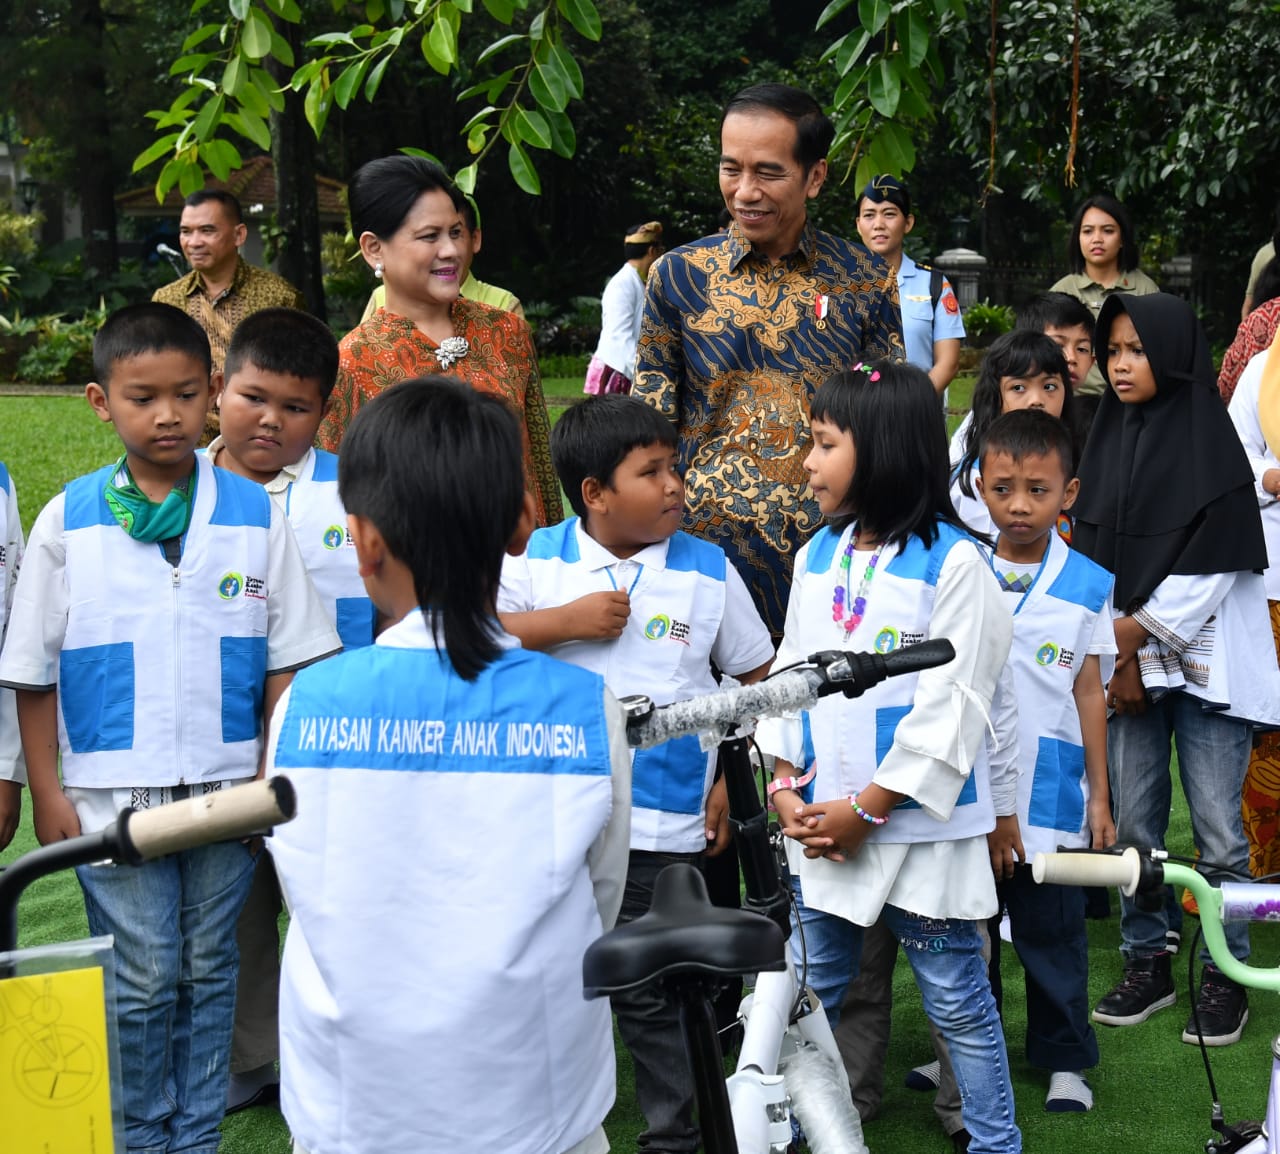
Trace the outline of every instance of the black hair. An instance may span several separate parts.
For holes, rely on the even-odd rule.
[[[1026,456],[1048,456],[1056,452],[1068,482],[1074,477],[1074,447],[1072,433],[1065,423],[1043,410],[1025,409],[1003,414],[989,427],[979,443],[978,458],[980,465],[984,464],[989,454],[999,452],[1007,453],[1017,463],[1021,463]]]
[[[232,222],[237,225],[243,223],[243,213],[241,204],[238,198],[228,191],[216,189],[201,189],[187,196],[184,201],[184,207],[196,207],[209,202],[215,202],[221,205]]]
[[[446,194],[457,211],[466,218],[467,202],[442,166],[422,157],[397,154],[370,161],[357,170],[348,183],[347,195],[352,235],[358,239],[365,231],[385,240],[397,232],[415,203],[426,192],[438,190]]]
[[[1251,307],[1255,309],[1259,306],[1280,296],[1280,258],[1274,257],[1262,267],[1254,286],[1254,290]]]
[[[833,375],[819,387],[811,404],[811,419],[830,423],[851,435],[856,449],[856,466],[846,498],[846,508],[829,520],[837,532],[857,520],[882,541],[904,548],[913,534],[927,546],[936,539],[939,519],[971,535],[971,530],[960,521],[950,499],[946,428],[937,395],[925,371],[908,364],[883,360]]]
[[[515,415],[501,398],[476,391],[455,378],[433,375],[396,384],[361,407],[345,433],[338,465],[339,494],[348,513],[368,519],[380,533],[391,555],[410,570],[423,615],[436,615],[452,667],[463,679],[472,680],[500,653],[495,607],[505,551],[521,518],[525,489],[521,436]]]
[[[1049,327],[1060,328],[1083,327],[1091,338],[1095,319],[1088,307],[1076,297],[1062,292],[1045,292],[1034,297],[1017,311],[1015,329],[1043,332]]]
[[[792,86],[778,83],[762,83],[744,89],[731,98],[723,113],[721,126],[730,114],[764,110],[781,115],[792,122],[796,129],[795,159],[807,174],[817,162],[826,158],[835,136],[834,126],[815,99],[808,93]]]
[[[304,381],[313,381],[318,385],[322,401],[327,401],[334,388],[339,364],[338,346],[332,331],[317,318],[299,310],[281,307],[261,310],[248,316],[234,330],[227,352],[223,377],[228,381],[248,363],[263,371],[292,376]]]
[[[1025,377],[1041,373],[1058,376],[1063,385],[1063,407],[1061,417],[1068,428],[1074,428],[1074,401],[1069,369],[1060,347],[1041,331],[1017,329],[998,337],[990,346],[982,363],[972,396],[972,417],[965,439],[964,455],[959,465],[958,479],[962,494],[974,498],[971,473],[978,459],[981,439],[1003,411],[1002,379]]]
[[[206,379],[210,376],[212,368],[211,348],[205,330],[183,311],[171,305],[155,302],[144,302],[122,307],[109,315],[94,337],[92,355],[95,380],[102,388],[109,391],[109,383],[118,362],[145,354],[173,351],[189,356],[201,365]]]
[[[1133,227],[1128,212],[1118,200],[1107,194],[1099,193],[1089,197],[1079,206],[1073,220],[1067,248],[1067,261],[1070,272],[1081,275],[1085,270],[1085,260],[1080,245],[1080,231],[1084,216],[1088,210],[1095,208],[1114,218],[1120,228],[1121,244],[1118,260],[1119,272],[1124,273],[1136,269],[1140,262],[1139,252]]]
[[[589,478],[611,488],[616,469],[632,450],[658,444],[674,449],[679,444],[675,428],[658,410],[634,397],[622,394],[608,394],[589,398],[569,408],[552,429],[550,440],[552,460],[562,487],[575,513],[585,521],[588,514],[582,498],[582,484]]]

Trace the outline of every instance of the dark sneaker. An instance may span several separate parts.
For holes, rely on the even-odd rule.
[[[1143,1022],[1154,1013],[1175,1003],[1176,995],[1171,976],[1171,961],[1169,953],[1162,953],[1149,957],[1126,960],[1123,980],[1100,1000],[1092,1014],[1092,1020],[1101,1024],[1118,1027],[1135,1025]]]
[[[1226,1046],[1239,1041],[1248,1018],[1247,995],[1245,989],[1222,974],[1216,967],[1207,964],[1202,971],[1200,988],[1196,1003],[1200,1029],[1203,1033],[1203,1041],[1206,1046]],[[1192,1014],[1182,1034],[1182,1042],[1196,1045],[1202,1040],[1196,1028],[1196,1015]]]

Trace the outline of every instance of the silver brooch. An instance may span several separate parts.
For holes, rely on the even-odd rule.
[[[436,354],[439,363],[442,369],[448,370],[457,362],[465,357],[469,351],[469,343],[465,337],[453,336],[442,341]]]

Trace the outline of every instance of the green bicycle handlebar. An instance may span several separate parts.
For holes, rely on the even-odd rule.
[[[1280,887],[1264,883],[1224,883],[1221,888],[1211,885],[1207,878],[1190,867],[1145,856],[1132,846],[1120,853],[1087,851],[1034,855],[1032,866],[1034,880],[1039,883],[1096,886],[1118,886],[1125,895],[1131,898],[1139,888],[1150,889],[1168,883],[1188,888],[1198,903],[1205,944],[1216,966],[1227,978],[1253,989],[1280,991],[1280,968],[1253,967],[1234,958],[1228,950],[1223,927],[1225,921],[1280,921]]]

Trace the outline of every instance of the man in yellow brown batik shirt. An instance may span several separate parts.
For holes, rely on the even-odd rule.
[[[884,262],[860,245],[817,230],[807,221],[807,201],[818,195],[826,176],[833,126],[811,95],[785,85],[764,83],[742,91],[729,102],[721,126],[720,188],[733,221],[726,232],[675,249],[655,264],[648,279],[633,394],[656,406],[677,425],[687,493],[686,530],[722,545],[740,571],[775,638],[782,633],[795,553],[822,520],[801,464],[810,450],[809,403],[818,386],[831,374],[877,358],[905,359],[896,286]]]
[[[292,284],[271,271],[250,265],[238,254],[246,236],[240,203],[234,195],[220,190],[201,190],[186,198],[179,228],[180,247],[193,269],[189,274],[155,291],[152,300],[180,308],[199,323],[209,337],[214,370],[221,371],[232,332],[246,316],[269,307],[306,308],[304,297]]]

